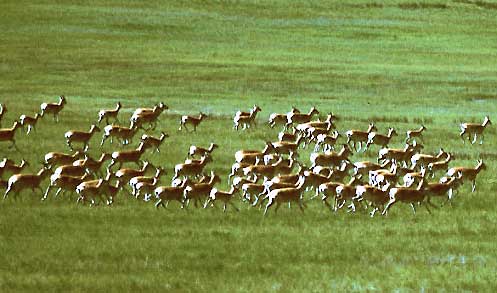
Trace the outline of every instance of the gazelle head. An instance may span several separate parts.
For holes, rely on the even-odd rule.
[[[290,112],[295,114],[300,113],[300,110],[298,109],[294,106],[293,105]]]
[[[318,115],[320,114],[318,110],[313,106],[310,110],[309,115],[315,115],[313,114]]]
[[[477,164],[476,169],[482,170],[486,170],[486,166],[483,161],[483,159],[482,161],[481,159],[477,161]]]
[[[92,124],[90,129],[90,133],[96,132],[100,132],[101,130],[99,127],[94,124]]]
[[[388,135],[386,136],[390,137],[398,135],[395,129],[391,127],[389,127],[388,131]]]
[[[159,139],[162,141],[166,138],[170,136],[164,132],[161,132],[161,135]]]
[[[258,105],[254,105],[252,109],[252,113],[253,111],[254,113],[262,111],[262,110]]]
[[[368,131],[368,133],[373,131],[377,131],[377,129],[375,125],[374,126],[374,122],[370,122],[368,128],[367,133]]]
[[[61,95],[60,97],[59,95],[59,104],[62,105],[66,104],[67,102],[65,96]]]
[[[488,114],[486,117],[485,115],[484,121],[482,125],[484,126],[488,125],[492,125],[491,121],[490,120]]]

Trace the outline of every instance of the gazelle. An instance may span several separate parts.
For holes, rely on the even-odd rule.
[[[321,135],[330,135],[330,133],[332,129],[333,124],[330,124],[330,125],[324,128],[318,127],[309,127],[304,134],[303,134],[306,139],[306,143],[310,143],[312,141],[316,141],[318,136]]]
[[[119,169],[114,175],[115,178],[120,182],[120,186],[123,187],[133,178],[139,176],[144,176],[148,170],[152,170],[155,167],[147,161],[145,161],[141,169],[135,169],[127,168]]]
[[[406,137],[405,142],[406,144],[410,142],[413,139],[417,138],[419,139],[424,143],[422,134],[426,129],[427,128],[423,125],[420,125],[422,126],[418,129],[412,130],[408,130],[406,133]]]
[[[351,177],[353,178],[346,184],[341,183],[336,187],[335,206],[335,211],[342,208],[345,204],[348,201],[352,202],[351,203],[348,207],[352,209],[349,211],[355,212],[355,203],[354,205],[356,191],[356,187],[357,186],[353,185],[357,179],[355,177]],[[339,201],[341,201],[340,205]]]
[[[25,189],[30,189],[34,192],[35,189],[39,189],[43,195],[43,191],[40,186],[41,182],[49,175],[50,169],[43,168],[36,174],[16,174],[11,176],[8,181],[8,186],[3,198],[6,199],[8,195],[12,192],[15,196],[21,191]]]
[[[370,216],[373,217],[377,211],[383,210],[385,205],[389,202],[389,191],[390,185],[387,185],[381,189],[377,187],[369,185],[356,185],[355,200],[358,201],[363,200],[370,203],[374,209],[370,212]]]
[[[323,153],[311,153],[310,158],[311,164],[312,162],[311,168],[318,166],[338,166],[343,161],[347,161],[349,156],[349,155],[353,155],[348,145],[344,144],[341,149],[338,153],[330,151]]]
[[[452,177],[457,176],[457,174],[461,174],[461,180],[466,181],[470,181],[472,184],[472,191],[473,193],[476,189],[476,178],[477,176],[480,172],[481,171],[486,169],[486,165],[484,164],[482,160],[477,160],[477,164],[474,168],[468,167],[454,167],[449,169],[447,173],[447,176]]]
[[[209,196],[207,200],[204,205],[204,209],[205,208],[210,204],[214,205],[215,207],[214,203],[219,200],[223,202],[223,212],[226,212],[227,205],[230,204],[236,211],[240,210],[233,204],[232,200],[238,191],[233,185],[230,190],[231,191],[225,192],[227,191],[222,191],[216,188],[211,189]]]
[[[240,150],[235,153],[235,161],[239,163],[244,163],[255,164],[257,160],[258,161],[263,161],[265,155],[269,154],[269,152],[274,150],[274,148],[271,142],[266,142],[266,144],[263,150],[262,151],[254,150]]]
[[[270,207],[276,203],[275,214],[282,203],[286,203],[295,202],[299,207],[302,213],[304,212],[304,204],[302,195],[304,191],[304,180],[302,179],[296,187],[292,187],[277,189],[272,190],[266,197],[268,201],[264,211],[264,215],[266,215]]]
[[[34,117],[29,116],[25,115],[21,115],[19,119],[20,123],[23,128],[24,129],[27,125],[27,131],[26,133],[28,136],[32,129],[36,131],[35,127],[40,117],[41,117],[39,113],[36,113]]]
[[[367,131],[353,130],[348,130],[346,133],[347,141],[346,143],[348,144],[354,149],[358,152],[360,151],[362,147],[362,143],[367,143],[369,134],[374,131],[378,131],[375,125],[371,122],[368,127]],[[356,149],[356,145],[358,143],[359,147]]]
[[[258,195],[264,192],[265,187],[263,184],[253,183],[249,183],[251,182],[247,183],[243,183],[241,188],[242,192],[242,198],[252,203],[252,197],[255,199],[254,202],[256,204],[258,200]]]
[[[15,165],[15,163],[12,159],[4,158],[0,161],[0,168],[4,168],[6,167]]]
[[[404,148],[402,149],[383,148],[379,150],[378,155],[378,162],[390,161],[397,164],[402,163],[406,166],[408,162],[414,154],[419,152],[424,146],[420,144],[416,143],[412,145],[406,144]]]
[[[115,122],[119,122],[118,115],[119,112],[122,106],[121,102],[119,101],[117,104],[115,109],[101,110],[99,111],[98,116],[99,116],[98,121],[99,125],[105,118],[106,124],[109,124],[109,118],[115,119],[114,120]]]
[[[120,188],[118,181],[115,186],[111,185],[107,179],[99,179],[97,185],[93,184],[88,185],[84,184],[88,181],[83,182],[76,187],[76,193],[79,194],[77,201],[78,204],[80,201],[84,204],[86,200],[91,199],[91,205],[96,205],[95,199],[98,198],[101,200],[99,201],[108,205],[112,204],[112,203],[118,192]],[[106,200],[104,202],[104,197],[102,197],[102,193],[106,196]]]
[[[334,150],[334,147],[338,139],[341,135],[336,131],[335,131],[331,134],[320,134],[316,136],[315,141],[315,147],[314,152],[319,152],[322,148],[324,152],[328,152]]]
[[[299,133],[303,134],[307,134],[310,128],[333,129],[337,127],[333,124],[333,120],[337,118],[332,112],[330,112],[325,120],[326,121],[311,121],[303,123],[298,124],[295,128]]]
[[[159,103],[161,104],[155,106],[152,110],[153,111],[141,111],[139,114],[137,113],[138,109],[135,112],[131,117],[130,119],[131,123],[135,124],[138,128],[143,129],[143,125],[146,123],[150,124],[149,125],[149,130],[151,130],[155,129],[157,124],[157,120],[159,116],[163,111],[168,109],[168,107],[162,103]]]
[[[138,199],[139,195],[137,185],[142,182],[150,183],[157,182],[158,182],[160,178],[164,173],[165,175],[165,170],[161,167],[157,167],[156,170],[155,174],[153,177],[147,176],[136,176],[132,178],[129,180],[129,184],[132,190],[132,194],[136,196]]]
[[[188,206],[189,200],[193,200],[196,207],[198,203],[208,196],[213,188],[215,183],[221,182],[220,177],[211,172],[212,176],[211,175],[211,180],[207,183],[192,183],[185,188],[184,192],[185,202]]]
[[[56,166],[65,165],[69,165],[73,163],[76,160],[83,157],[84,155],[85,154],[79,151],[76,151],[73,155],[57,152],[51,152],[47,153],[44,157],[44,164],[50,168]]]
[[[398,202],[402,202],[409,203],[411,206],[415,215],[416,211],[414,204],[421,204],[424,200],[427,194],[425,190],[425,182],[423,179],[419,184],[416,189],[408,187],[395,187],[390,189],[389,194],[390,199],[381,215],[385,215],[388,211],[394,204]],[[429,213],[431,212],[427,205],[423,204]]]
[[[376,132],[371,132],[368,134],[368,138],[365,149],[367,150],[371,144],[374,144],[380,146],[384,148],[388,147],[388,145],[393,136],[394,136],[398,135],[394,128],[390,127],[388,131],[387,135],[383,135]]]
[[[90,175],[88,174],[79,177],[73,176],[63,175],[57,174],[53,174],[50,178],[50,182],[44,195],[41,200],[46,200],[50,191],[54,188],[58,188],[54,196],[57,197],[62,190],[63,194],[65,191],[74,192],[77,186],[83,182],[89,179]]]
[[[327,182],[321,183],[316,189],[316,195],[311,198],[312,199],[321,195],[321,199],[323,203],[324,204],[329,208],[334,211],[336,211],[338,207],[336,205],[336,188],[342,184],[343,183],[337,182],[329,181]],[[333,207],[328,203],[328,199],[333,199],[334,205]]]
[[[154,108],[138,108],[133,112],[133,116],[139,116],[137,115],[147,114],[155,111],[157,111],[153,109],[160,109],[167,110],[170,108],[162,102],[160,102],[160,103],[154,106]]]
[[[208,117],[207,115],[201,112],[200,113],[198,117],[184,115],[181,117],[179,131],[180,131],[184,128],[188,131],[187,125],[189,125],[193,126],[193,131],[195,132],[198,126],[203,120],[204,119]]]
[[[305,114],[301,113],[297,113],[291,112],[287,114],[287,124],[285,125],[285,129],[291,126],[295,123],[305,123],[311,121],[313,115],[319,115],[319,111],[314,107],[312,107],[309,112],[310,113]]]
[[[83,166],[63,165],[56,168],[53,174],[60,175],[75,176],[79,177],[85,175],[83,174],[87,173],[86,168]]]
[[[248,177],[253,176],[254,180],[257,181],[259,176],[263,176],[267,179],[274,177],[274,175],[278,174],[281,169],[284,165],[285,164],[281,158],[277,163],[270,165],[251,165],[244,168],[243,167],[243,171],[244,175]],[[293,167],[293,160],[291,160],[291,166],[287,164],[287,166],[290,170],[292,166]]]
[[[483,141],[484,137],[483,132],[487,126],[492,124],[489,118],[489,116],[485,116],[484,120],[482,124],[472,123],[461,123],[460,126],[461,131],[460,134],[459,134],[464,144],[465,143],[464,136],[467,135],[469,140],[470,140],[472,145],[476,142],[478,136],[480,136],[480,144],[483,144]],[[473,140],[471,141],[471,140],[472,135],[473,136]]]
[[[251,166],[254,164],[246,163],[240,163],[236,162],[232,165],[231,170],[231,171],[228,176],[228,183],[229,183],[232,177],[236,175],[243,176],[243,169],[247,167]]]
[[[385,164],[380,165],[380,164],[368,161],[358,161],[360,162],[355,162],[353,163],[354,169],[353,176],[361,175],[364,176],[368,176],[370,171],[381,169],[385,169],[388,165],[392,163],[388,162],[383,163]]]
[[[131,127],[127,127],[111,124],[113,125],[108,125],[104,127],[103,135],[102,140],[100,146],[103,146],[104,142],[109,138],[110,138],[110,143],[113,144],[113,140],[114,136],[117,140],[121,140],[122,144],[125,145],[131,143],[134,136],[137,133],[138,129],[134,123],[132,122],[130,126]]]
[[[145,149],[154,148],[156,152],[160,153],[160,147],[165,139],[166,138],[170,136],[162,131],[161,134],[159,138],[154,137],[146,134],[143,134],[141,138],[141,143],[143,143],[145,148]]]
[[[369,171],[368,177],[369,179],[368,183],[373,186],[381,188],[387,184],[394,185],[398,180],[398,165],[394,163],[392,163],[390,167],[390,169],[376,169]]]
[[[443,197],[448,196],[446,201],[450,201],[453,197],[455,191],[462,183],[461,176],[463,175],[460,173],[454,177],[450,177],[447,182],[441,183],[430,183],[426,186],[427,198],[427,202],[431,202],[430,201],[432,197]]]
[[[154,191],[155,196],[158,200],[155,205],[156,209],[160,206],[167,207],[169,201],[173,200],[177,201],[181,204],[181,208],[184,208],[184,191],[189,183],[189,179],[184,179],[179,186],[161,186],[157,187]],[[165,201],[165,206],[164,204]]]
[[[135,186],[135,195],[136,199],[140,198],[141,195],[143,195],[143,200],[145,201],[149,201],[154,192],[155,189],[158,185],[159,181],[157,178],[153,178],[153,182],[138,182]]]
[[[278,140],[281,142],[295,142],[298,138],[298,136],[296,128],[294,128],[292,132],[293,133],[284,132],[286,131],[281,131],[278,135]]]
[[[110,164],[108,165],[107,170],[111,170],[111,169],[116,163],[120,163],[118,169],[122,168],[122,164],[128,162],[132,162],[139,166],[141,165],[140,162],[141,157],[143,154],[145,150],[144,144],[140,142],[140,144],[136,150],[121,151],[117,151],[112,153],[112,159]]]
[[[209,156],[205,156],[201,158],[200,162],[196,163],[184,164],[177,164],[175,167],[175,174],[173,178],[171,179],[173,180],[181,176],[187,177],[190,176],[198,177],[203,171],[207,163],[212,162],[212,158]]]
[[[234,124],[234,130],[238,130],[239,126],[243,124],[243,129],[250,128],[251,124],[256,124],[256,121],[255,121],[257,113],[261,111],[260,107],[256,105],[254,105],[250,111],[251,112],[242,112],[240,111],[236,112],[235,116],[233,120]]]
[[[420,172],[411,172],[404,175],[403,178],[404,186],[409,187],[416,183],[416,181],[420,182],[420,181],[425,179],[427,172],[427,168],[423,166],[422,166]]]
[[[200,146],[191,145],[189,149],[188,156],[191,157],[200,156],[200,157],[208,155],[210,156],[214,150],[214,149],[218,148],[218,145],[212,142],[208,148],[198,147]]]
[[[265,181],[263,184],[265,190],[258,195],[257,195],[255,200],[252,204],[252,206],[262,205],[267,198],[266,196],[272,191],[278,189],[295,187],[299,184],[295,183],[281,182],[268,181]]]
[[[436,155],[423,154],[417,153],[419,154],[414,154],[411,158],[411,164],[412,162],[411,168],[422,167],[426,167],[429,165],[428,164],[442,160],[448,156],[448,153],[442,148],[440,148],[439,153]]]
[[[9,149],[13,147],[14,147],[17,149],[18,149],[15,141],[15,133],[18,128],[21,127],[21,126],[18,121],[14,121],[14,123],[12,127],[10,128],[4,128],[0,129],[0,142],[5,141],[10,141],[12,144],[8,147]]]
[[[86,170],[92,174],[102,176],[102,174],[100,170],[104,162],[112,158],[110,153],[102,153],[99,158],[99,159],[96,160],[92,158],[87,155],[84,159],[77,160],[72,163],[73,166],[82,166],[87,169]]]
[[[88,150],[89,146],[89,142],[92,137],[96,132],[100,132],[100,128],[97,126],[93,124],[90,128],[89,132],[81,131],[70,130],[65,133],[66,142],[69,147],[73,152],[74,150],[72,144],[75,142],[83,143],[84,146],[83,151],[85,152]]]
[[[428,164],[428,170],[434,179],[435,173],[437,171],[444,171],[444,172],[448,171],[448,167],[449,163],[453,158],[453,157],[449,152],[446,159],[441,161],[433,162]]]
[[[284,114],[274,113],[270,114],[269,118],[268,123],[271,128],[274,128],[277,124],[286,125],[287,121],[287,116],[292,113],[295,114],[301,113],[299,112],[301,111],[294,107],[292,107],[292,108],[288,113]]]
[[[63,95],[59,97],[59,102],[57,103],[42,103],[40,107],[41,109],[41,117],[44,117],[45,114],[52,114],[53,116],[54,121],[58,122],[59,120],[58,116],[59,112],[63,109],[65,104],[66,104],[66,99]]]
[[[8,172],[12,174],[20,174],[23,169],[28,166],[29,166],[29,163],[23,159],[19,165],[11,164],[5,164],[2,166],[0,166],[0,178],[6,173]]]
[[[276,153],[280,155],[287,154],[293,157],[297,154],[297,150],[301,143],[303,142],[304,138],[303,136],[300,136],[297,140],[296,142],[292,142],[280,141],[272,142],[272,150]]]

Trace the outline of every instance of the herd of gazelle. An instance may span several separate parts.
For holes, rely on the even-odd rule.
[[[207,164],[212,162],[212,152],[219,146],[213,143],[208,147],[190,146],[185,162],[175,165],[172,185],[164,186],[159,185],[164,169],[142,161],[141,157],[148,148],[159,153],[162,142],[169,136],[162,131],[159,138],[144,133],[136,149],[102,153],[98,159],[91,158],[88,154],[89,143],[94,134],[102,130],[96,125],[106,121],[100,146],[109,138],[112,145],[114,139],[124,145],[131,144],[134,137],[139,130],[155,130],[160,113],[169,108],[162,102],[151,108],[138,108],[132,114],[129,127],[119,125],[119,114],[122,104],[118,102],[115,109],[99,110],[97,123],[90,126],[89,131],[69,130],[64,136],[72,154],[53,152],[47,153],[43,158],[44,166],[35,174],[23,174],[22,170],[30,164],[23,160],[18,166],[10,159],[4,158],[0,163],[0,188],[6,188],[4,199],[25,189],[42,190],[41,184],[44,179],[50,177],[50,182],[41,199],[45,200],[53,189],[57,189],[55,196],[65,191],[78,193],[78,202],[90,201],[93,205],[97,200],[110,205],[119,191],[125,190],[137,198],[143,197],[147,201],[153,196],[157,197],[156,207],[165,206],[172,200],[180,202],[182,207],[186,207],[190,201],[205,208],[220,200],[224,205],[224,211],[229,204],[238,210],[231,200],[240,192],[243,200],[258,207],[266,203],[264,214],[276,203],[276,211],[282,203],[296,203],[303,212],[305,206],[304,193],[312,190],[315,194],[307,200],[320,197],[325,205],[336,211],[348,203],[349,211],[356,211],[356,204],[370,211],[371,216],[381,210],[384,215],[397,202],[409,203],[414,211],[416,204],[423,204],[429,211],[430,199],[434,197],[445,197],[450,201],[456,189],[465,181],[471,182],[473,193],[476,187],[476,176],[486,167],[480,159],[475,167],[448,167],[454,156],[442,149],[437,155],[421,153],[425,126],[407,131],[404,149],[393,149],[388,147],[392,138],[398,134],[394,128],[389,128],[387,134],[380,134],[373,122],[364,130],[347,130],[343,135],[338,132],[334,123],[336,116],[329,112],[325,120],[312,120],[319,112],[314,106],[305,114],[294,107],[287,113],[270,113],[268,124],[272,128],[280,124],[284,130],[278,134],[278,141],[267,142],[262,150],[240,150],[235,153],[235,162],[228,177],[231,187],[230,191],[221,191],[214,185],[222,180],[213,172],[205,172]],[[33,116],[21,115],[11,128],[0,128],[0,141],[10,141],[15,148],[15,133],[18,127],[27,127],[27,134],[34,130],[38,120],[46,114],[53,115],[54,121],[59,122],[59,114],[66,104],[66,97],[60,96],[58,103],[41,103],[41,112]],[[460,136],[464,143],[466,136],[473,145],[480,138],[481,145],[485,128],[492,123],[487,115],[482,124],[470,123],[460,123]],[[256,126],[256,116],[262,109],[255,104],[248,112],[236,111],[233,121],[235,130],[245,129]],[[351,162],[350,158],[354,152],[365,151],[373,145],[379,146],[378,161]],[[207,115],[201,113],[197,116],[181,116],[179,130],[191,128],[194,132]],[[310,156],[310,167],[306,167],[298,158],[298,150],[312,143],[316,144]],[[446,173],[438,182],[427,182],[441,171]],[[346,137],[346,142],[335,152],[335,147],[340,136]],[[0,124],[7,108],[0,104]],[[127,163],[135,163],[139,169],[122,167]],[[102,171],[104,163],[109,160],[105,176]],[[7,182],[1,178],[7,173],[12,174]],[[155,174],[150,177],[145,174],[154,170]],[[83,147],[75,151],[74,143]],[[111,170],[117,164],[118,171]],[[128,184],[132,191],[125,189]]]

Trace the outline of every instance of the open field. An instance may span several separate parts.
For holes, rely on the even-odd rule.
[[[497,139],[495,126],[487,128],[484,145],[463,145],[458,135],[460,121],[481,122],[486,114],[495,121],[497,61],[497,5],[488,1],[255,1],[102,1],[36,1],[4,1],[0,6],[0,102],[9,108],[1,127],[7,127],[22,114],[35,114],[42,102],[54,102],[60,94],[69,99],[57,125],[50,118],[42,120],[31,137],[17,132],[19,153],[0,142],[0,158],[27,159],[31,164],[28,171],[38,171],[43,154],[52,151],[68,152],[63,133],[70,129],[87,130],[97,119],[98,110],[123,102],[121,121],[125,121],[136,107],[150,107],[162,100],[171,109],[162,113],[156,135],[162,130],[170,135],[157,155],[147,152],[146,158],[169,171],[163,183],[169,183],[175,165],[183,160],[190,144],[207,145],[212,141],[220,145],[208,167],[221,175],[225,189],[228,170],[234,160],[233,155],[239,149],[262,149],[265,140],[275,141],[278,130],[263,125],[271,112],[286,112],[293,105],[304,111],[315,105],[323,116],[331,111],[339,116],[338,130],[365,129],[369,121],[375,121],[380,133],[393,125],[399,133],[391,146],[402,147],[405,130],[424,124],[427,128],[424,153],[434,153],[441,147],[455,154],[454,165],[472,166],[482,157],[488,168],[477,178],[477,191],[471,194],[469,184],[464,184],[452,207],[446,206],[429,214],[421,207],[415,217],[407,205],[396,204],[386,217],[369,218],[367,214],[332,213],[320,203],[312,201],[303,216],[296,207],[280,209],[263,220],[262,211],[236,202],[242,211],[223,214],[221,209],[182,209],[174,202],[165,210],[155,211],[154,205],[119,196],[112,207],[76,206],[74,197],[39,201],[41,195],[24,192],[19,200],[8,199],[0,203],[0,291],[256,291],[495,291],[497,223],[495,164]],[[232,115],[238,110],[247,110],[255,103],[262,108],[256,129],[239,132],[232,130]],[[200,111],[211,115],[194,135],[177,131],[180,114],[196,114]],[[375,159],[378,148],[374,146],[372,151],[352,156],[352,160]],[[98,156],[101,132],[92,141],[90,153]],[[301,160],[308,164],[309,150],[301,151]],[[108,143],[103,150],[114,150]]]

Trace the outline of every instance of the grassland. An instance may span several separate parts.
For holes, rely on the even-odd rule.
[[[43,154],[49,151],[68,151],[62,134],[69,129],[86,129],[96,121],[98,109],[112,107],[119,99],[124,105],[123,117],[128,117],[134,108],[164,101],[171,109],[162,115],[158,130],[171,134],[160,154],[147,154],[147,158],[170,171],[183,158],[190,144],[208,145],[212,140],[220,145],[210,166],[225,178],[235,151],[242,148],[262,148],[264,140],[274,140],[277,132],[262,125],[271,111],[286,112],[293,104],[304,111],[315,105],[323,115],[331,110],[341,117],[338,129],[363,128],[373,119],[381,130],[393,125],[401,132],[424,123],[427,127],[425,152],[436,152],[440,146],[456,154],[454,165],[473,165],[480,156],[489,167],[478,179],[478,191],[472,194],[465,185],[452,207],[443,207],[430,215],[421,209],[415,217],[407,206],[395,206],[388,217],[369,218],[364,214],[333,214],[317,203],[310,203],[305,215],[288,208],[263,220],[261,212],[240,204],[241,213],[223,213],[218,209],[182,211],[174,204],[165,210],[156,211],[151,204],[118,197],[115,206],[92,208],[76,206],[72,198],[39,201],[39,195],[26,192],[17,202],[9,198],[0,204],[0,291],[306,291],[495,291],[497,216],[495,187],[496,130],[489,128],[484,146],[464,146],[457,136],[460,121],[481,121],[484,115],[496,113],[497,33],[497,5],[484,1],[154,1],[105,1],[5,1],[0,4],[0,101],[10,109],[3,121],[4,128],[21,114],[35,114],[41,102],[54,101],[63,93],[69,101],[58,125],[47,119],[38,124],[38,132],[29,137],[18,134],[19,153],[1,144],[0,156],[31,161],[30,171],[36,171]],[[232,130],[231,117],[236,110],[249,108],[256,102],[262,109],[258,128],[238,134]],[[197,114],[200,110],[211,115],[195,135],[177,132],[179,114]],[[374,151],[354,156],[354,160],[375,157]],[[100,151],[95,138],[90,152],[96,156]],[[402,137],[396,137],[394,146],[402,146]],[[306,161],[309,150],[300,155]]]

